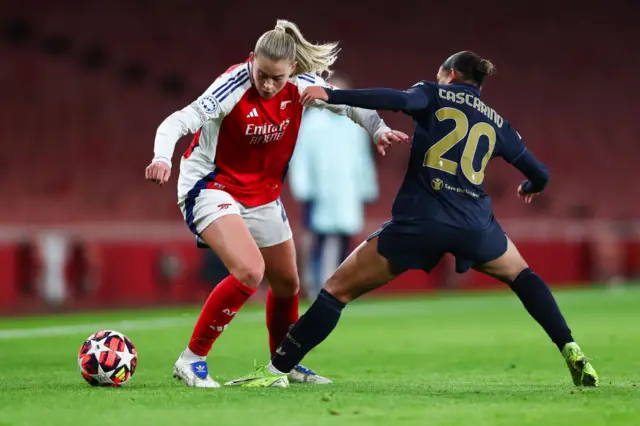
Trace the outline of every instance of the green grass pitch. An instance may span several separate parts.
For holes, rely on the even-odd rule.
[[[304,361],[307,366],[336,381],[328,386],[294,385],[287,389],[189,389],[170,377],[173,363],[185,345],[198,312],[198,307],[4,319],[0,320],[0,425],[170,425],[174,426],[203,425],[484,425],[640,425],[640,288],[633,286],[614,291],[603,288],[556,292],[557,298],[580,345],[591,358],[602,380],[599,389],[575,389],[559,352],[511,293],[361,300],[346,308],[336,331]],[[92,388],[80,378],[75,355],[86,336],[103,328],[112,328],[129,335],[139,351],[139,369],[129,384],[122,388]],[[267,363],[267,337],[262,306],[246,306],[224,333],[209,357],[211,374],[219,381],[231,380],[252,370],[255,363]]]

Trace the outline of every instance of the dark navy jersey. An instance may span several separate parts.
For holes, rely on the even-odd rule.
[[[511,162],[525,151],[524,144],[515,130],[494,110],[481,101],[478,89],[472,85],[458,84],[444,86],[428,82],[420,82],[408,91],[420,92],[426,99],[426,108],[406,112],[414,118],[414,132],[409,163],[404,181],[396,197],[392,212],[394,218],[411,220],[432,219],[463,228],[483,228],[488,226],[492,217],[491,201],[484,188],[486,168],[490,159],[500,156]]]
[[[486,194],[484,186],[487,166],[492,158],[501,157],[518,167],[532,181],[525,184],[529,192],[538,192],[545,187],[547,179],[546,168],[527,151],[521,137],[500,114],[482,101],[477,87],[467,84],[440,85],[432,82],[421,81],[408,90],[400,91],[389,89],[339,90],[327,91],[330,103],[340,103],[374,109],[386,109],[404,112],[414,118],[414,134],[411,146],[411,155],[403,183],[397,194],[392,211],[393,220],[414,221],[433,220],[464,229],[483,229],[489,227],[493,219],[490,197]]]

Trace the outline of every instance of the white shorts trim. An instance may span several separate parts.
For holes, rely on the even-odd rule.
[[[254,207],[248,207],[236,201],[231,195],[224,191],[215,189],[203,189],[198,192],[192,191],[182,200],[178,203],[187,224],[193,233],[198,235],[202,232],[212,223],[219,218],[229,214],[237,214],[242,217],[259,249],[280,244],[292,238],[292,232],[284,207],[279,199],[265,205]]]

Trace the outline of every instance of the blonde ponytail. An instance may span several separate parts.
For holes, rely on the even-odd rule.
[[[331,74],[331,66],[335,61],[340,50],[337,43],[313,44],[306,40],[296,25],[290,21],[284,20],[278,20],[275,29],[267,32],[262,35],[258,41],[254,52],[256,56],[263,55],[274,61],[282,60],[286,60],[297,63],[295,74],[313,73],[319,75],[327,77]]]

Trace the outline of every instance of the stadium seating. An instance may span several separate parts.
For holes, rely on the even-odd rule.
[[[276,23],[268,14],[247,15],[253,2],[83,1],[72,7],[26,0],[4,6],[5,16],[23,17],[34,35],[20,43],[5,36],[0,43],[0,86],[5,89],[0,94],[0,191],[5,201],[0,212],[0,223],[52,223],[103,220],[180,220],[175,197],[176,166],[170,187],[158,188],[143,180],[143,170],[151,158],[155,128],[170,113],[194,100],[229,64],[245,59],[259,35]],[[506,164],[491,163],[487,183],[499,217],[525,217],[543,213],[550,217],[584,216],[626,218],[640,216],[640,189],[634,183],[633,168],[640,157],[634,104],[636,89],[628,88],[640,66],[638,56],[626,57],[624,52],[634,51],[632,12],[625,16],[601,15],[587,3],[576,11],[553,3],[554,14],[545,13],[545,2],[536,2],[536,8],[528,11],[526,26],[511,24],[509,2],[484,2],[468,13],[457,12],[466,2],[444,3],[400,1],[391,9],[378,9],[360,0],[351,5],[367,11],[361,22],[353,22],[353,16],[320,6],[292,8],[285,16],[299,24],[305,35],[314,40],[342,40],[344,49],[337,66],[351,76],[357,86],[408,87],[420,79],[432,79],[445,56],[458,50],[471,49],[495,61],[499,74],[486,82],[485,100],[512,121],[536,155],[549,166],[552,181],[549,190],[532,209],[519,203],[514,194],[520,175]],[[407,149],[400,146],[384,159],[378,159],[382,199],[369,209],[372,218],[385,218],[404,173]],[[104,67],[90,70],[80,64],[80,55],[90,47],[103,46],[107,54]],[[149,72],[138,84],[122,81],[122,66],[141,63]],[[171,96],[158,88],[163,78],[173,73],[184,77],[184,89]],[[410,132],[411,120],[398,114],[384,113],[388,123]],[[65,37],[71,43],[68,50],[56,53],[50,38]],[[385,28],[390,16],[405,23],[401,28]],[[296,216],[294,203],[286,201],[292,217]],[[182,142],[175,151],[180,154],[187,145]],[[597,18],[598,26],[588,24]]]

